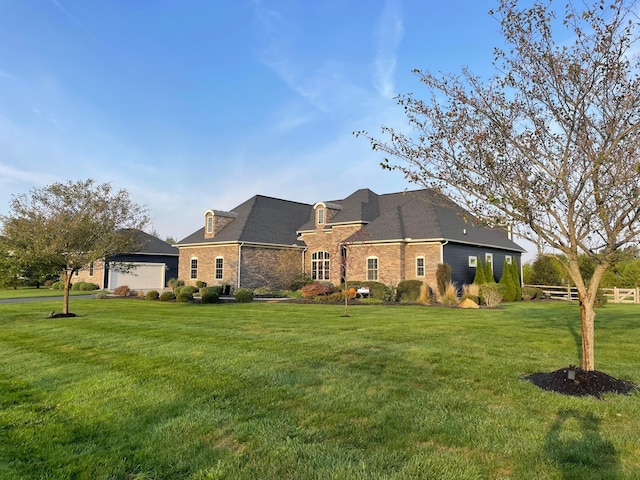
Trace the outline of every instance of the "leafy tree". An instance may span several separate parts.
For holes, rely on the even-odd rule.
[[[8,250],[14,253],[20,264],[54,269],[61,273],[64,284],[63,314],[68,314],[69,291],[72,275],[92,262],[111,256],[136,250],[137,232],[145,227],[149,221],[146,209],[131,202],[127,190],[113,191],[110,184],[97,184],[90,179],[85,181],[57,183],[23,194],[12,197],[9,214],[0,218],[2,222],[2,233]]]
[[[560,260],[556,256],[550,255],[538,255],[532,264],[532,269],[531,276],[527,283],[537,285],[560,285],[564,283],[561,274],[562,266]]]
[[[384,168],[401,171],[410,181],[439,190],[464,206],[478,219],[493,225],[511,223],[518,234],[541,246],[563,253],[567,259],[562,268],[578,288],[582,343],[581,367],[586,370],[594,370],[594,306],[601,278],[620,248],[638,241],[640,227],[640,57],[636,54],[640,30],[634,0],[597,0],[591,2],[565,2],[564,12],[553,11],[551,1],[519,2],[515,0],[499,0],[499,7],[490,13],[499,21],[507,48],[495,48],[495,75],[485,81],[465,68],[460,75],[435,75],[428,72],[415,72],[427,89],[426,99],[401,94],[399,101],[415,131],[407,133],[383,126],[383,135],[389,135],[388,143],[372,137],[366,132],[359,132],[377,149],[400,162],[383,161]],[[596,262],[589,282],[581,276],[578,255],[585,254]]]

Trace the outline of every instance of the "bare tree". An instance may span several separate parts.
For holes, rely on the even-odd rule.
[[[513,224],[518,234],[536,243],[541,251],[563,253],[567,259],[564,267],[579,291],[582,338],[582,369],[594,371],[594,302],[602,275],[614,259],[617,251],[640,238],[640,60],[636,52],[639,29],[634,0],[599,0],[589,4],[568,2],[560,19],[552,9],[552,1],[535,1],[531,7],[519,7],[517,0],[501,0],[498,8],[490,13],[499,21],[507,47],[495,50],[495,75],[486,81],[464,69],[460,75],[437,75],[421,71],[414,71],[427,89],[426,101],[409,94],[397,97],[414,131],[408,134],[386,126],[382,129],[387,141],[378,140],[361,131],[375,149],[401,161],[397,164],[386,158],[382,167],[403,172],[409,181],[442,191],[489,224]],[[597,266],[587,282],[579,271],[579,254],[590,256]]]
[[[93,262],[114,255],[135,251],[138,240],[138,231],[143,229],[149,222],[146,209],[132,202],[126,190],[114,192],[109,184],[98,185],[91,179],[84,181],[58,183],[11,198],[9,215],[0,217],[5,247],[15,255],[23,265],[37,266],[44,265],[61,273],[64,281],[63,314],[68,314],[69,291],[73,274]]]

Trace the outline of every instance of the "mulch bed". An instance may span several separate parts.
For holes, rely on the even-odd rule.
[[[640,391],[640,387],[632,382],[618,379],[596,370],[592,371],[586,371],[579,368],[575,368],[575,380],[568,380],[568,368],[564,368],[548,373],[536,373],[523,377],[525,379],[544,390],[551,391],[566,395],[577,396],[593,396],[597,398],[606,393],[615,393],[627,395],[634,391]]]

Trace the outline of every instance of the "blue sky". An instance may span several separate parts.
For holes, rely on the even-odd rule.
[[[343,198],[363,186],[382,194],[414,188],[400,174],[381,170],[379,157],[364,139],[355,138],[351,132],[364,129],[376,134],[382,124],[402,128],[406,119],[393,97],[398,94],[423,90],[412,68],[457,73],[465,66],[482,75],[490,75],[494,46],[500,45],[499,24],[487,14],[498,2],[471,0],[152,0],[3,0],[0,4],[0,154],[0,214],[7,213],[11,196],[58,181],[92,178],[129,191],[134,201],[149,206],[153,227],[160,235],[181,239],[202,226],[205,209],[229,210],[257,193],[306,203]]]

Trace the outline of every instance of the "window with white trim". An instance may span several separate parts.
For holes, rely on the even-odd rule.
[[[215,279],[218,280],[222,280],[224,275],[224,261],[223,257],[216,257],[215,262]]]
[[[424,277],[425,275],[425,258],[421,256],[417,257],[416,258],[416,276],[419,277]]]
[[[317,211],[317,224],[319,224],[320,225],[325,223],[325,209],[323,208],[318,208]]]
[[[493,267],[493,254],[491,253],[485,253],[485,264],[487,263],[491,263]]]
[[[213,231],[213,217],[212,215],[208,215],[206,219],[206,232],[208,233],[212,233]]]
[[[311,269],[311,275],[313,280],[329,280],[330,276],[330,252],[319,251],[312,254]]]
[[[509,265],[511,265],[513,260],[512,261],[512,256],[510,255],[506,255],[505,258],[506,263]]]
[[[198,275],[198,259],[196,258],[191,258],[190,263],[190,279],[197,279]]]
[[[474,256],[469,256],[468,259],[468,266],[473,268],[477,268],[477,265],[478,257]]]
[[[379,272],[378,259],[377,257],[367,257],[367,281],[378,281],[379,275],[378,277]]]

